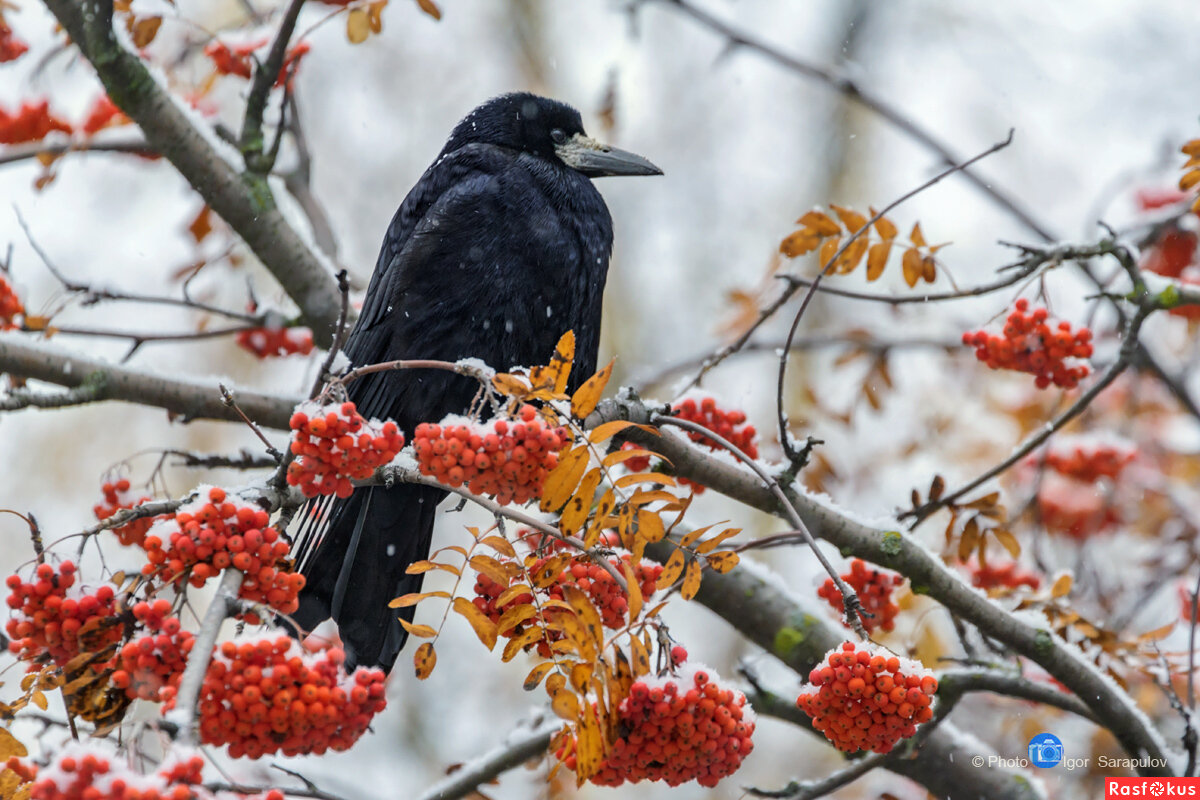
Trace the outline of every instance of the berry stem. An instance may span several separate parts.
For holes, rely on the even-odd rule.
[[[225,570],[198,632],[179,686],[175,708],[166,716],[166,721],[176,726],[175,743],[183,747],[194,747],[198,745],[196,714],[199,697],[223,622],[241,606],[238,597],[244,577],[243,572],[231,568]]]

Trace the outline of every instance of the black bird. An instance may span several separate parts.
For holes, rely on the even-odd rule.
[[[405,198],[388,227],[358,322],[344,348],[353,366],[413,358],[454,361],[473,356],[499,369],[547,362],[561,334],[575,332],[576,350],[572,389],[595,371],[603,294],[612,244],[612,223],[607,207],[589,178],[616,175],[656,175],[662,171],[642,157],[598,143],[585,135],[579,112],[568,105],[528,93],[514,93],[492,99],[473,110],[454,129],[441,153]],[[388,601],[420,589],[422,576],[404,574],[408,564],[428,557],[435,510],[446,493],[428,486],[359,489],[348,500],[318,499],[302,510],[297,562],[307,579],[294,620],[305,631],[331,616],[338,624],[349,667],[376,665],[389,670],[407,637]],[[416,424],[467,410],[479,387],[475,380],[438,370],[404,370],[373,374],[349,384],[349,394],[364,417],[393,418],[410,439]],[[412,608],[399,612],[411,620]]]

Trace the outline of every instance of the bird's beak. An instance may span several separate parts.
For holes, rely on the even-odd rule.
[[[662,175],[662,170],[648,160],[631,152],[621,150],[599,142],[581,134],[576,134],[568,140],[555,148],[557,155],[565,164],[589,177],[618,176]]]

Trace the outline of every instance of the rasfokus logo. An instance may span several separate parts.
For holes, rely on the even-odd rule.
[[[1200,797],[1200,778],[1156,778],[1134,777],[1105,777],[1105,800],[1113,798],[1157,798]]]

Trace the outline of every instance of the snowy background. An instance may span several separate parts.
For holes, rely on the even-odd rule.
[[[729,292],[767,285],[778,245],[801,213],[818,204],[880,207],[941,169],[935,157],[860,106],[714,34],[664,4],[647,3],[633,15],[619,2],[444,0],[439,23],[406,0],[391,0],[381,34],[356,47],[347,42],[341,17],[317,26],[329,8],[309,3],[298,26],[312,44],[296,85],[313,159],[313,191],[328,213],[338,244],[337,260],[365,287],[387,222],[459,118],[487,97],[517,89],[531,89],[575,104],[592,135],[647,156],[665,170],[662,178],[600,180],[616,228],[601,359],[618,356],[616,382],[639,382],[723,344],[722,327],[735,314]],[[1016,132],[1013,144],[978,169],[1063,240],[1088,241],[1098,216],[1117,226],[1130,220],[1134,188],[1171,185],[1180,161],[1174,148],[1198,132],[1200,52],[1193,44],[1200,14],[1191,0],[962,3],[949,0],[895,0],[891,2],[707,1],[701,5],[746,34],[817,64],[837,66],[966,158]],[[1019,432],[995,410],[1016,384],[980,381],[985,372],[965,350],[960,356],[915,351],[892,362],[897,387],[878,412],[856,400],[861,372],[832,366],[833,353],[796,359],[792,419],[810,420],[838,477],[826,485],[839,504],[869,518],[890,514],[937,471],[955,484],[1010,450]],[[186,229],[202,204],[169,165],[98,153],[72,156],[53,165],[57,178],[41,192],[32,187],[42,170],[34,161],[0,168],[0,252],[12,245],[12,276],[33,314],[58,309],[64,296],[25,238],[16,211],[53,264],[74,279],[149,292],[178,291],[174,272],[224,246],[219,232],[197,248]],[[417,684],[402,657],[374,732],[349,753],[288,762],[330,791],[356,798],[404,797],[434,782],[448,766],[485,752],[542,701],[518,688],[528,666],[487,659],[465,624],[450,621],[433,678]],[[243,427],[211,423],[171,424],[161,410],[106,404],[63,412],[31,411],[0,415],[0,507],[35,513],[50,540],[90,524],[102,477],[118,473],[145,482],[164,446],[227,452],[257,443]],[[930,242],[953,242],[940,258],[960,287],[986,282],[1013,254],[996,242],[1038,240],[963,179],[952,177],[892,214],[904,232],[918,218]],[[30,0],[8,22],[34,47],[30,56],[0,68],[0,109],[47,95],[62,116],[78,121],[101,90],[86,64],[54,47],[53,20]],[[866,330],[881,338],[956,337],[1004,310],[1012,293],[977,301],[897,310],[875,304],[817,301],[806,318],[806,335]],[[745,784],[768,788],[835,770],[841,757],[803,732],[766,719],[742,772],[716,789],[643,787],[620,790],[620,796],[737,798]],[[142,347],[130,364],[295,394],[307,390],[316,364],[303,358],[263,364],[227,341]],[[179,0],[149,54],[171,63],[182,92],[205,80],[210,67],[194,45],[240,21],[240,3]],[[699,659],[732,676],[738,659],[748,657],[783,690],[800,684],[703,611],[676,605],[668,614],[672,632]],[[773,456],[774,357],[743,357],[714,372],[705,386],[748,413],[764,434],[764,456]],[[58,323],[141,331],[192,330],[197,318],[166,307],[66,309]],[[209,269],[195,284],[206,299],[236,309],[245,304],[248,281],[263,304],[287,303],[268,275],[249,261]],[[1022,755],[1029,723],[1065,733],[1076,727],[1010,702],[991,743],[1006,755]],[[765,517],[706,495],[691,513],[696,524],[728,518],[754,536],[779,529]],[[816,571],[803,552],[766,554],[798,594],[815,601]],[[26,530],[18,518],[0,515],[0,556],[7,572],[30,556]],[[519,799],[546,793],[543,766],[507,774],[488,796]],[[838,795],[923,797],[920,787],[880,772]],[[1080,287],[1065,274],[1048,288],[1055,312],[1069,319],[1083,309]],[[223,78],[210,98],[236,129],[244,81]],[[179,494],[200,481],[238,484],[243,475],[167,470],[167,490]],[[915,614],[888,641],[899,650],[915,642],[935,620]],[[57,343],[120,359],[126,344],[63,336]],[[437,534],[442,545],[459,541],[471,516],[446,515]],[[1161,319],[1144,333],[1169,344],[1188,334],[1176,320]],[[850,424],[839,423],[804,399],[806,385],[828,410],[854,411]],[[616,93],[612,127],[597,116],[610,85]],[[1168,598],[1150,597],[1144,613],[1161,624]],[[683,372],[647,388],[666,401]],[[267,776],[265,764],[235,766],[248,781]],[[872,290],[904,291],[893,270]],[[1194,424],[1177,431],[1182,446],[1197,449]],[[133,565],[133,555],[113,549],[108,566]],[[564,796],[610,797],[612,790],[587,788]],[[849,289],[867,288],[857,273],[841,280]],[[763,333],[764,342],[782,337],[777,325]],[[129,128],[103,134],[127,141]],[[1045,772],[1051,785],[1070,776]]]

